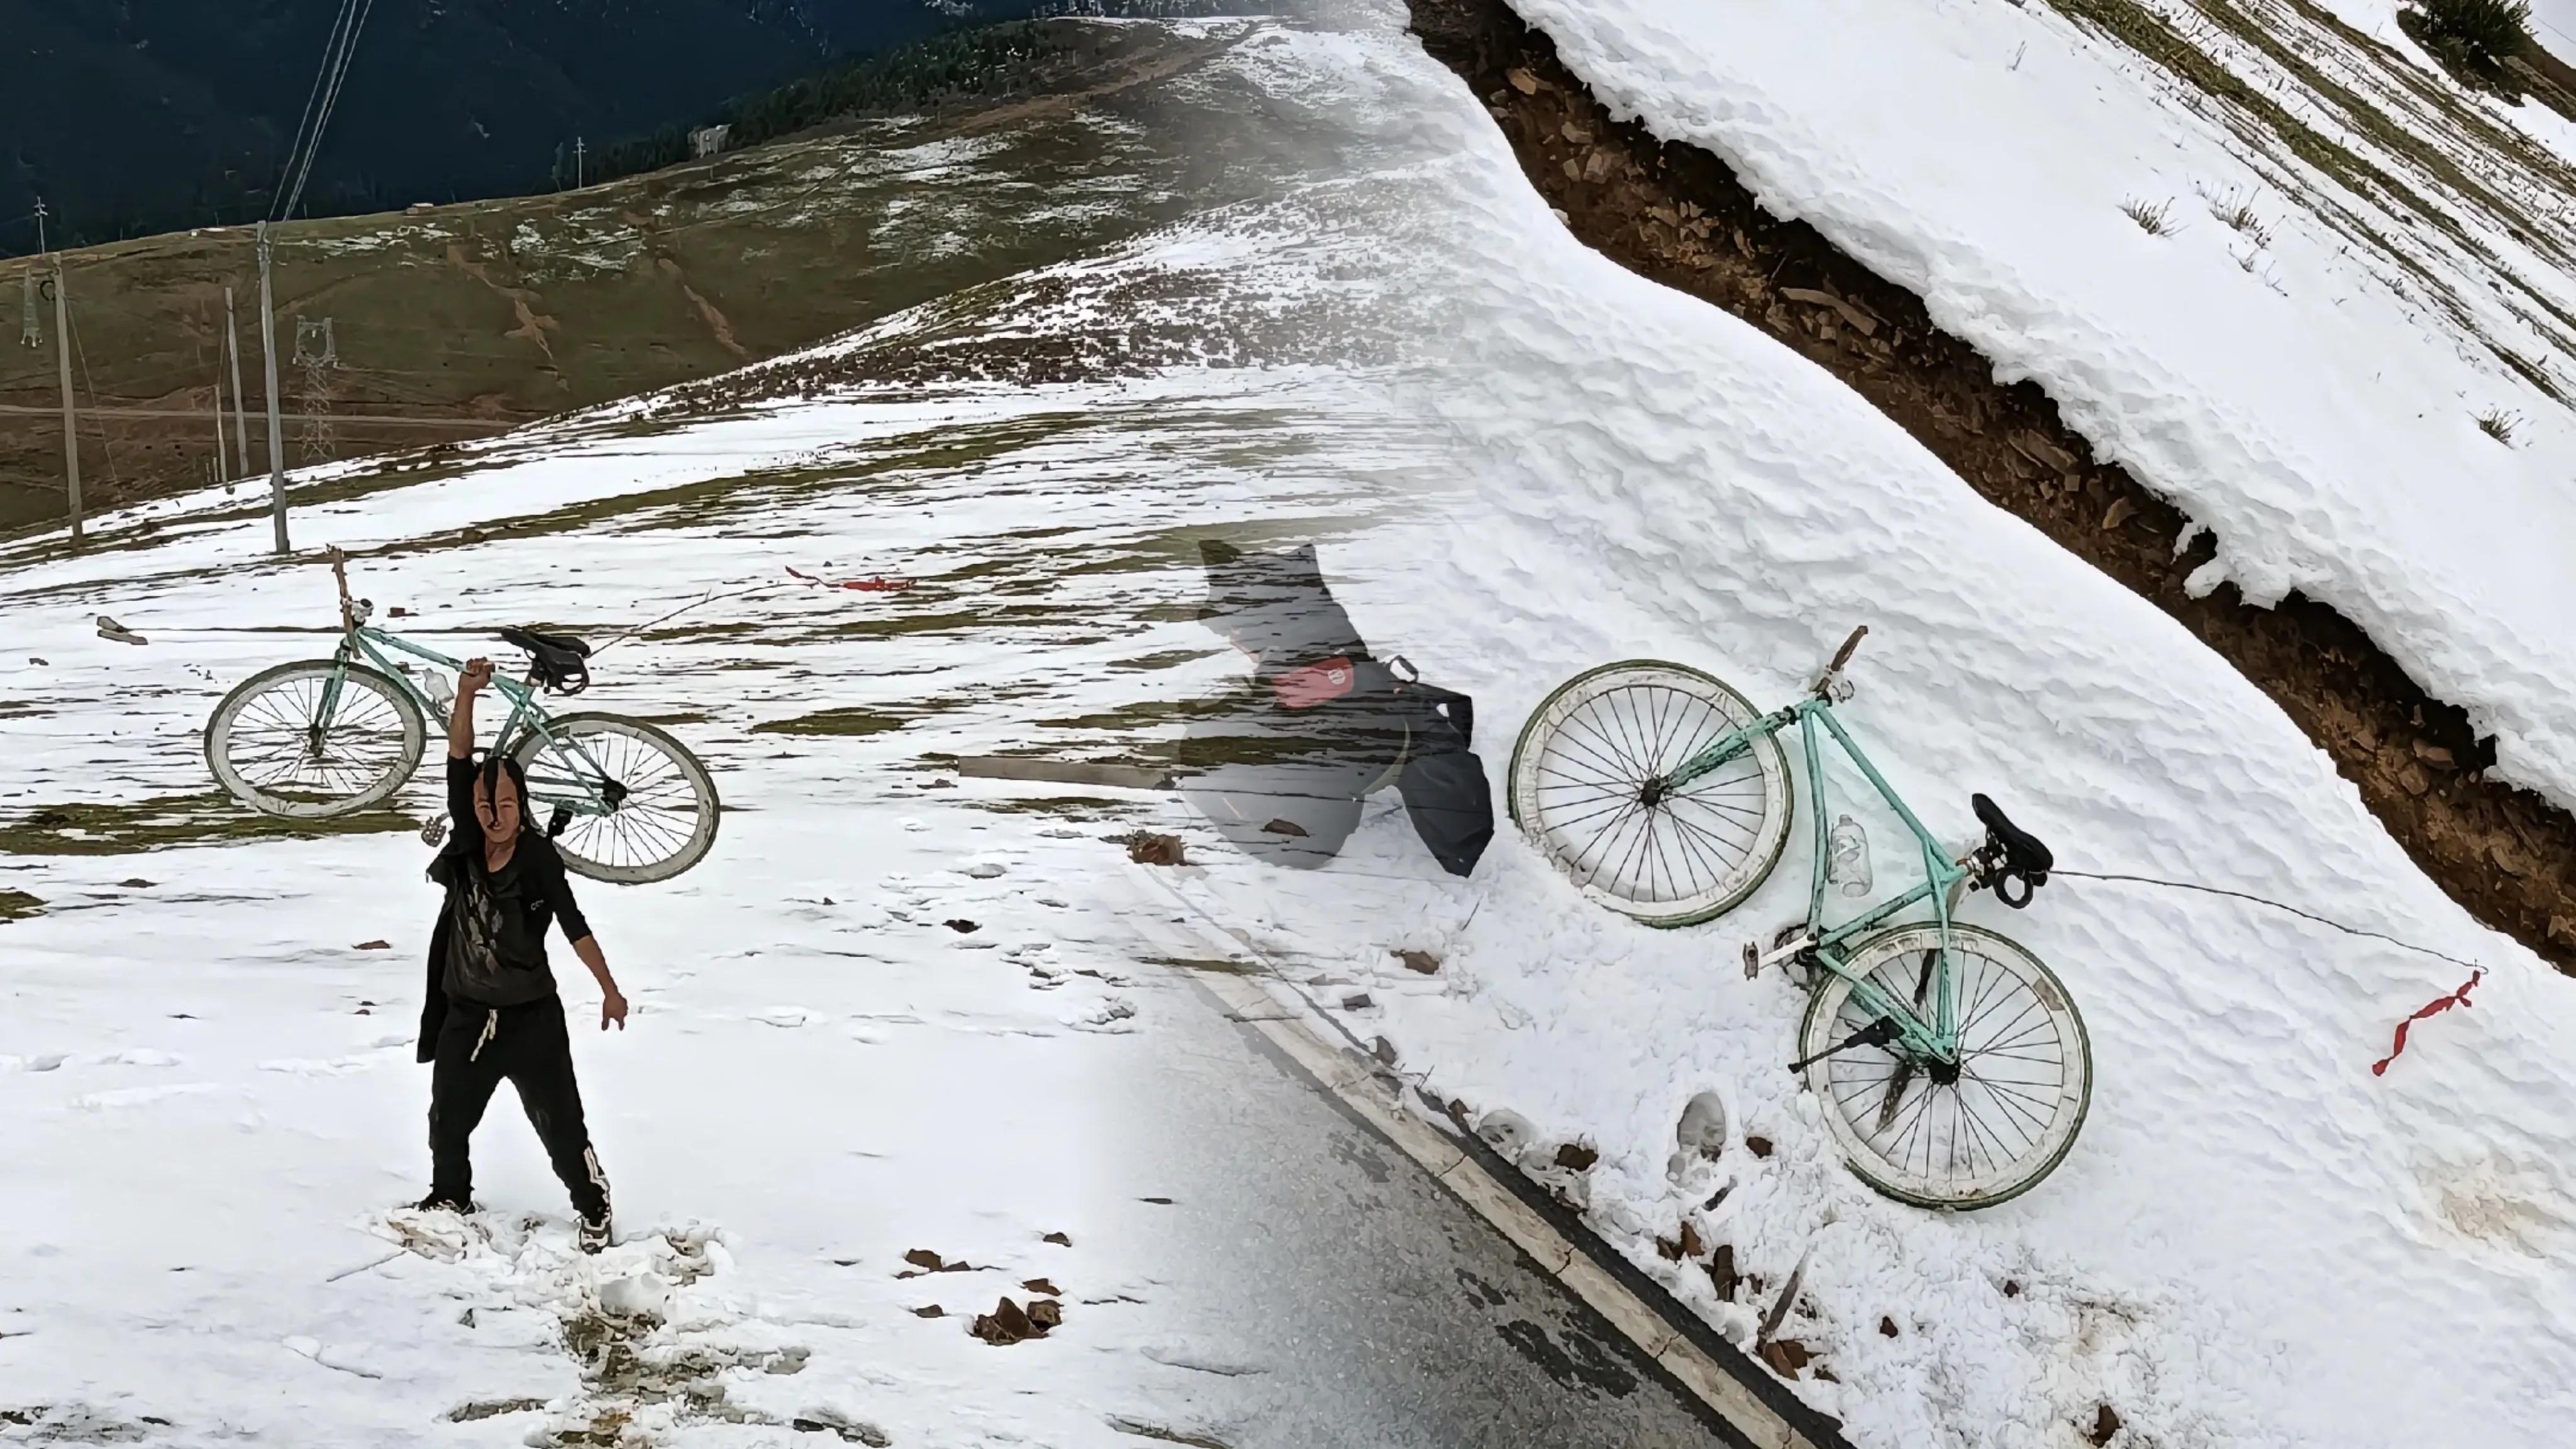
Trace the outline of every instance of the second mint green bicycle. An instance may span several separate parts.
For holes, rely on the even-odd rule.
[[[1856,630],[1803,698],[1765,714],[1713,676],[1676,664],[1638,660],[1596,668],[1559,687],[1533,714],[1516,745],[1509,776],[1511,815],[1527,836],[1592,900],[1655,927],[1680,927],[1709,920],[1739,905],[1759,887],[1785,852],[1796,801],[1780,735],[1795,728],[1803,747],[1814,840],[1814,875],[1805,923],[1742,949],[1748,977],[1771,965],[1798,967],[1811,994],[1791,1071],[1804,1074],[1838,1147],[1857,1175],[1880,1193],[1919,1206],[1958,1211],[1999,1204],[2033,1187],[2066,1157],[2089,1108],[2093,1066],[2083,1021],[2055,973],[2013,940],[1954,918],[1968,891],[1991,889],[2008,907],[2025,907],[2054,864],[2050,851],[1981,794],[1971,798],[1987,839],[1957,860],[1922,824],[1833,713],[1852,693],[1843,671],[1867,630]],[[1821,744],[1829,737],[1903,821],[1922,851],[1924,882],[1828,924],[1826,881],[1857,879],[1843,856],[1866,850],[1849,819],[1829,832]],[[1896,918],[1929,907],[1931,919],[1899,923]]]

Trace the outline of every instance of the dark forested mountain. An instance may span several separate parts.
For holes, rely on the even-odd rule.
[[[709,114],[729,99],[811,71],[833,57],[886,49],[971,18],[999,18],[1040,8],[1004,0],[540,0],[349,0],[363,28],[298,214],[326,215],[549,188],[577,137],[594,150]],[[48,202],[56,246],[265,215],[344,0],[0,0],[0,256],[35,250],[34,201]]]

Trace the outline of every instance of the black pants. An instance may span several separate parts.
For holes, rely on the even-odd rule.
[[[549,997],[535,1003],[494,1009],[451,1001],[435,1047],[429,1129],[433,1161],[432,1196],[460,1203],[470,1202],[472,1181],[469,1141],[500,1081],[509,1079],[578,1213],[594,1221],[609,1211],[608,1184],[589,1141],[572,1060],[565,1017],[559,998]]]

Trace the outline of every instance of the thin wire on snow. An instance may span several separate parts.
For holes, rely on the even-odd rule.
[[[2048,872],[2053,877],[2067,877],[2138,884],[2217,895],[2266,906],[2357,937],[2374,939],[2411,951],[2475,970],[2487,970],[2482,964],[2400,939],[2382,932],[2348,925],[2291,905],[2247,892],[2201,884],[2127,874],[2078,871],[2059,868]]]

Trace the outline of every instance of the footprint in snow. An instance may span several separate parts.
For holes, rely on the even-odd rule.
[[[70,1105],[76,1109],[92,1111],[147,1105],[168,1098],[213,1092],[219,1088],[217,1083],[199,1082],[112,1090],[88,1094],[74,1098]]]
[[[258,1070],[310,1076],[341,1075],[366,1070],[377,1064],[370,1058],[353,1056],[333,1059],[278,1059],[258,1063]]]

